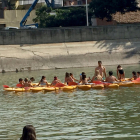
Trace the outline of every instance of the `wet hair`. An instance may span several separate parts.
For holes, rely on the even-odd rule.
[[[24,81],[27,82],[28,82],[28,78],[25,78]]]
[[[82,72],[82,75],[85,75],[85,72]]]
[[[57,78],[58,77],[54,76],[54,80],[57,80]]]
[[[86,76],[84,73],[82,76],[82,80],[85,80]]]
[[[140,74],[139,70],[137,73]]]
[[[134,71],[131,73],[134,75],[136,75],[136,72]]]
[[[70,77],[70,74],[67,72],[66,71],[65,77]]]
[[[121,68],[121,65],[118,65],[117,68]]]
[[[35,78],[33,77],[30,78],[31,81],[35,81]]]
[[[109,71],[109,76],[112,76],[113,74],[113,72],[111,71]]]
[[[23,129],[22,138],[21,136],[20,140],[36,140],[36,136],[35,129],[32,125],[26,125]]]
[[[71,76],[74,74],[70,73],[70,77]]]
[[[19,82],[23,81],[23,79],[21,78],[19,78]]]
[[[97,62],[102,64],[102,61],[99,61]]]
[[[44,78],[47,78],[44,76],[42,76],[41,81],[42,82]]]

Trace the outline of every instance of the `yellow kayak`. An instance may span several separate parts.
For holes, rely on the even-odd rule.
[[[9,92],[14,91],[15,88],[4,88],[4,90]]]
[[[90,90],[91,89],[91,85],[78,85],[77,87],[82,90]]]
[[[49,92],[57,90],[59,90],[59,88],[57,87],[46,87],[42,90]]]
[[[117,84],[121,87],[131,87],[135,84],[132,82],[123,82],[125,83],[122,82]]]
[[[24,92],[27,91],[23,88],[15,88],[14,91],[17,92]]]
[[[108,84],[110,85],[106,85],[105,87],[110,88],[118,88],[120,86],[117,84]]]
[[[36,92],[41,91],[45,88],[47,87],[33,87],[35,88],[31,88],[29,89],[33,92]]]
[[[94,84],[90,86],[94,89],[100,89],[104,88],[104,84],[100,84],[94,85]]]
[[[75,89],[77,87],[75,86],[66,86],[59,88],[64,91],[70,91]]]

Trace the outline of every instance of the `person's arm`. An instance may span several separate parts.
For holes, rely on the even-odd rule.
[[[37,86],[41,85],[40,84],[40,82],[39,82]]]
[[[76,81],[80,81],[78,80],[73,77],[73,79]]]
[[[49,86],[48,82],[46,81],[48,80],[45,81],[47,86]]]
[[[104,66],[104,71],[103,72],[106,79],[106,70]]]
[[[124,73],[124,80],[125,78],[125,71]]]
[[[74,79],[71,77],[69,77],[72,82],[74,82]]]
[[[117,76],[119,80],[119,72],[117,68]]]

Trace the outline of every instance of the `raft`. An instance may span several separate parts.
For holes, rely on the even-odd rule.
[[[27,91],[23,88],[15,88],[14,91],[17,92],[24,92]]]
[[[54,90],[59,90],[59,88],[57,87],[45,87],[43,90],[47,92],[56,91]]]
[[[78,87],[77,85],[78,89],[85,90],[90,90],[91,89],[91,85],[78,85]]]
[[[104,84],[94,84],[96,85],[92,85],[90,86],[94,89],[103,89],[104,88]]]

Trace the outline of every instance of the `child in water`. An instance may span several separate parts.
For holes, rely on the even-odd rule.
[[[85,74],[83,74],[82,77],[81,82],[80,80],[79,84],[87,85],[89,80],[90,80],[90,77],[88,78],[87,79]]]
[[[117,70],[117,74],[118,80],[125,79],[125,73],[122,67],[120,66],[122,65],[118,65]]]
[[[55,76],[53,81],[52,81],[51,85],[54,86],[58,83],[61,83],[61,81]]]
[[[39,85],[42,86],[48,86],[48,83],[45,76],[42,76],[42,77],[38,85],[39,87]]]

